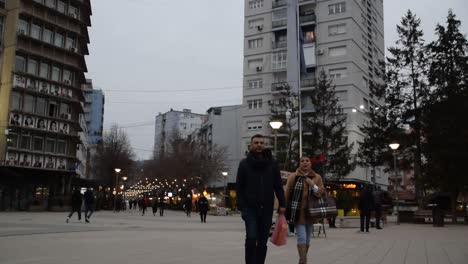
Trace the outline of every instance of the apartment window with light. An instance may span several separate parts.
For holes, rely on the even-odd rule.
[[[261,38],[256,39],[248,40],[248,48],[251,49],[259,48],[263,46],[263,39]]]
[[[38,66],[38,62],[36,60],[32,59],[28,59],[27,68],[27,72],[30,74],[35,75],[37,74]]]
[[[8,147],[17,148],[18,144],[18,136],[17,134],[9,133],[7,142],[8,146]]]
[[[330,36],[333,35],[343,34],[346,33],[346,25],[345,23],[341,23],[343,24],[331,25],[328,28],[328,32]]]
[[[253,0],[249,1],[249,7],[250,9],[254,9],[263,7],[264,1],[265,0]]]
[[[342,56],[346,55],[347,52],[346,47],[347,46],[341,46],[337,47],[330,47],[329,50],[329,56],[333,57]]]
[[[46,28],[44,28],[43,33],[42,39],[45,43],[46,42],[50,44],[53,44],[53,32],[50,30]]]
[[[287,52],[283,51],[284,52],[273,53],[272,56],[272,70],[274,70],[285,69],[287,66]]]
[[[24,57],[20,56],[16,56],[15,59],[15,71],[24,72],[26,71],[26,59]]]
[[[251,89],[258,89],[263,88],[263,80],[261,79],[254,79],[256,80],[252,80],[248,81],[248,88]]]
[[[40,65],[40,77],[44,78],[48,78],[49,76],[49,65],[46,63],[41,62]]]
[[[249,109],[261,109],[262,107],[262,99],[255,99],[253,100],[247,100],[247,102]]]
[[[347,68],[338,68],[336,69],[331,69],[329,70],[329,74],[330,78],[335,79],[339,79],[347,77]]]
[[[32,23],[31,30],[31,37],[39,40],[41,39],[41,27],[39,25],[33,24]]]
[[[329,15],[341,13],[346,12],[346,3],[344,2],[340,2],[342,3],[333,4],[328,6],[329,8]]]

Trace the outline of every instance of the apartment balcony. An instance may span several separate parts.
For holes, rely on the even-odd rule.
[[[314,14],[310,14],[308,15],[300,16],[300,18],[299,19],[301,24],[303,23],[316,22],[316,15]]]
[[[303,79],[305,80],[301,80],[301,89],[305,88],[309,88],[317,86],[316,85],[316,79]]]
[[[275,41],[277,42],[273,42],[272,45],[272,49],[277,49],[286,48],[287,46],[287,41]]]
[[[287,5],[287,1],[285,0],[274,0],[272,4],[272,8],[277,8],[282,7]]]
[[[285,27],[287,24],[287,19],[283,19],[283,20],[272,21],[272,28]]]
[[[279,93],[287,91],[289,88],[289,86],[287,82],[276,82],[271,84],[271,92],[274,93]]]

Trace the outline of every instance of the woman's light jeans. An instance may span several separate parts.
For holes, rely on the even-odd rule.
[[[297,224],[295,228],[296,228],[297,244],[300,245],[309,245],[313,230],[313,224]]]

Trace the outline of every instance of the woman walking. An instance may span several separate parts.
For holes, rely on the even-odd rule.
[[[314,172],[311,168],[311,160],[307,157],[302,157],[300,161],[300,166],[296,171],[288,177],[285,194],[287,206],[286,213],[286,217],[290,223],[295,225],[297,240],[297,248],[299,256],[299,264],[307,264],[307,255],[310,243],[310,239],[313,231],[313,224],[315,219],[309,216],[308,211],[308,195],[314,195],[318,197],[325,193],[321,176]]]
[[[206,218],[209,207],[209,204],[207,198],[202,194],[198,201],[198,206],[200,214],[201,222],[207,223],[206,222]]]

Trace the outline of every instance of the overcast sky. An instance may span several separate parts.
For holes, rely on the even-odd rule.
[[[242,85],[244,0],[97,0],[92,2],[93,16],[90,31],[90,55],[86,58],[88,67],[87,78],[93,79],[94,86],[104,90],[106,95],[105,114],[105,130],[114,122],[124,127],[132,124],[154,122],[155,116],[160,112],[165,112],[172,108],[179,110],[186,108],[198,113],[203,113],[211,106],[242,104]],[[468,6],[465,0],[384,0],[385,40],[387,47],[394,44],[396,37],[395,27],[407,9],[412,9],[421,19],[426,41],[432,40],[434,27],[438,22],[444,23],[450,7],[462,22],[462,31],[466,34],[468,15]],[[139,159],[150,158],[154,139],[154,124],[125,128]]]

